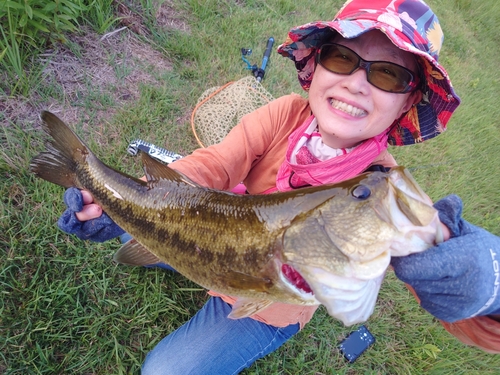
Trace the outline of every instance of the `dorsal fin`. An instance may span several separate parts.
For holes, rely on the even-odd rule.
[[[177,182],[186,184],[197,187],[201,187],[200,185],[194,182],[190,179],[181,173],[156,160],[150,156],[146,153],[142,152],[141,157],[145,174],[147,179],[148,184],[151,187],[153,187],[155,183],[163,179]]]
[[[126,243],[114,254],[113,259],[115,261],[122,264],[137,266],[152,265],[162,261],[134,239],[132,239]]]

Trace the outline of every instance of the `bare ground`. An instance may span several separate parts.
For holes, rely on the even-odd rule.
[[[138,99],[140,84],[159,85],[158,77],[164,72],[172,69],[172,64],[165,54],[155,49],[147,42],[148,32],[137,12],[130,11],[131,4],[116,3],[117,16],[122,17],[121,22],[112,32],[100,36],[89,28],[84,28],[68,36],[68,43],[53,46],[38,57],[45,67],[38,83],[38,90],[33,90],[29,98],[0,95],[0,126],[8,126],[13,123],[28,129],[37,125],[40,111],[46,110],[59,114],[65,122],[74,123],[82,118],[86,103],[93,101],[96,116],[100,121],[104,121],[112,116],[118,109]],[[189,33],[189,27],[181,12],[175,10],[169,0],[157,7],[155,14],[158,27],[182,30]],[[98,101],[107,98],[112,105],[95,106]],[[188,119],[190,114],[186,114],[182,119]],[[4,78],[0,72],[0,80]]]

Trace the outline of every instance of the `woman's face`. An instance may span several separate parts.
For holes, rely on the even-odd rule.
[[[365,69],[360,69],[349,75],[343,75],[332,73],[318,64],[315,70],[309,91],[309,101],[312,111],[318,122],[319,131],[325,144],[333,148],[345,148],[352,147],[363,141],[379,134],[392,125],[395,120],[421,99],[421,91],[416,91],[412,93],[400,94],[385,92],[368,83]],[[372,61],[388,61],[404,66],[413,72],[417,72],[417,64],[413,54],[398,49],[381,31],[376,30],[365,33],[354,39],[345,39],[338,36],[331,41],[349,47],[365,60]]]

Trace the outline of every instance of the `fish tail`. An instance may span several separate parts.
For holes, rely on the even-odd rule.
[[[79,164],[85,163],[86,158],[91,152],[72,130],[61,120],[53,114],[47,111],[42,111],[41,115],[43,129],[51,138],[46,145],[46,150],[32,159],[30,165],[30,170],[39,177],[52,183],[66,187],[76,187],[80,188],[76,174],[77,169]]]

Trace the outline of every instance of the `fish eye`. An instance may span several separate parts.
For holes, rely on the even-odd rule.
[[[364,200],[370,197],[371,193],[371,192],[370,188],[365,185],[359,185],[352,189],[351,194],[354,198],[361,200]]]

